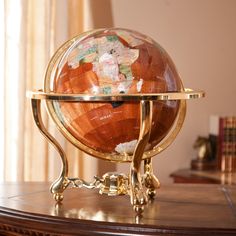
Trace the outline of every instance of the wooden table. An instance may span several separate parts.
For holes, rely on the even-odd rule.
[[[203,171],[199,171],[187,169],[181,169],[174,172],[169,176],[172,177],[174,181],[174,183],[192,183],[211,184],[219,184],[232,185],[236,185],[236,172],[232,173],[223,172],[215,170]]]
[[[0,185],[0,235],[124,235],[202,235],[236,235],[236,186],[206,185],[181,185],[183,184],[163,186],[158,190],[158,195],[156,199],[146,207],[143,217],[136,217],[131,207],[127,196],[111,197],[104,195],[99,195],[97,191],[80,189],[69,189],[65,191],[64,202],[60,205],[56,205],[51,195],[48,190],[50,184],[40,183],[8,183]]]

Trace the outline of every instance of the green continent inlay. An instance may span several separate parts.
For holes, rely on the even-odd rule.
[[[76,60],[78,62],[83,59],[88,55],[96,52],[97,50],[97,45],[95,45],[89,48],[85,51],[83,51],[77,55]]]
[[[132,80],[133,76],[132,75],[132,71],[130,66],[128,65],[121,64],[120,66],[119,64],[119,70],[121,73],[125,75],[127,80]]]
[[[106,94],[111,94],[111,87],[104,87],[103,89],[103,93]]]
[[[115,35],[110,35],[106,36],[107,40],[110,41],[117,41],[118,39],[119,38]]]

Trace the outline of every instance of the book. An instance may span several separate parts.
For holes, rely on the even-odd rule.
[[[236,172],[236,117],[234,116],[226,116],[222,117],[214,117],[210,118],[210,126],[215,126],[215,130],[218,125],[218,134],[216,131],[215,134],[218,138],[217,139],[217,152],[216,156],[218,169],[225,172]],[[212,131],[210,127],[210,129],[210,134]]]

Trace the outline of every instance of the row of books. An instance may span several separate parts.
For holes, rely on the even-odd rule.
[[[221,117],[217,116],[213,116],[211,117],[210,118],[210,137],[216,137],[216,148],[215,152],[218,168],[226,172],[236,172],[236,116],[229,116]]]

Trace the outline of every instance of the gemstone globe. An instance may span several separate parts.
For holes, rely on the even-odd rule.
[[[167,53],[159,44],[149,37],[138,32],[125,29],[113,28],[95,30],[85,33],[74,39],[69,47],[64,50],[61,56],[54,65],[54,69],[49,81],[45,81],[45,90],[51,92],[67,94],[111,95],[124,94],[147,94],[183,91],[183,86],[174,64],[170,57]],[[132,155],[138,140],[140,129],[140,107],[139,102],[128,102],[124,101],[106,102],[79,102],[53,101],[53,107],[54,111],[62,127],[77,141],[92,150],[103,153],[119,155]],[[151,150],[162,141],[170,131],[176,119],[180,105],[178,100],[169,100],[167,101],[154,101],[150,138],[146,147],[146,151]]]

